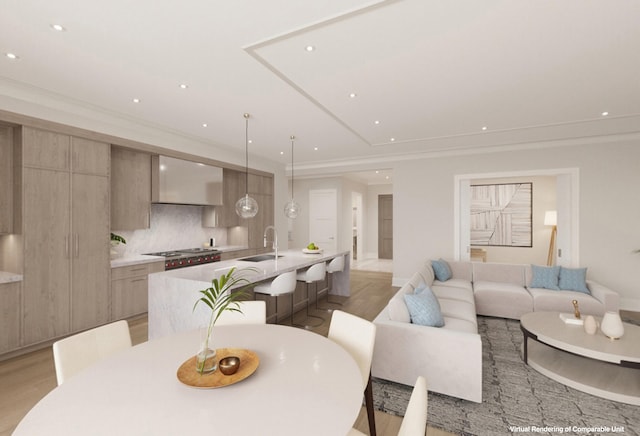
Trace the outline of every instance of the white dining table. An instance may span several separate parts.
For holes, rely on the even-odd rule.
[[[312,332],[286,326],[266,324],[252,325],[216,326],[213,331],[215,348],[241,348],[254,351],[259,359],[259,366],[253,374],[238,383],[213,389],[194,388],[183,384],[177,377],[177,370],[198,348],[199,334],[197,330],[177,334],[146,342],[100,361],[70,378],[47,394],[21,421],[13,434],[17,436],[130,435],[194,435],[203,434],[241,436],[272,435],[343,436],[351,428],[361,408],[363,394],[359,370],[355,361],[343,348],[325,337]]]

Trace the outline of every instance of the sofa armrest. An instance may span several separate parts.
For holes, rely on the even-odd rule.
[[[619,309],[619,294],[605,286],[591,280],[587,280],[586,283],[591,295],[603,304],[605,311],[613,311],[617,312]]]
[[[480,334],[460,332],[442,328],[428,327],[388,320],[384,311],[373,321],[376,325],[376,339],[372,364],[372,376],[407,385],[413,385],[418,376],[426,376],[429,390],[475,402],[482,402],[482,346]]]

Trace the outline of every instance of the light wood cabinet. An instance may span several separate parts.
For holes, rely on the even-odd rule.
[[[203,227],[233,227],[243,225],[242,220],[237,214],[235,210],[235,204],[245,193],[246,178],[245,173],[225,168],[223,170],[223,205],[217,206],[207,206],[203,207],[202,222]]]
[[[150,227],[151,189],[151,155],[133,150],[112,146],[111,153],[111,228],[115,230],[128,230],[145,229]]]
[[[23,127],[23,238],[24,250],[23,295],[23,345],[37,343],[107,322],[109,318],[109,144],[102,143]]]
[[[0,234],[7,234],[13,232],[13,128],[6,126],[0,126]]]
[[[0,330],[2,333],[0,336],[0,354],[17,349],[20,345],[20,296],[21,282],[12,282],[10,283],[4,283],[0,284]]]
[[[264,232],[266,227],[274,224],[273,182],[273,177],[249,174],[249,194],[258,202],[259,208],[258,213],[254,218],[245,220],[248,231],[248,247],[254,249],[259,253],[273,251],[271,241],[265,249],[264,244]],[[270,242],[273,236],[270,232],[268,236]],[[278,235],[283,238],[286,235]]]
[[[164,271],[164,261],[126,266],[114,268],[112,270],[111,292],[112,296],[112,319],[115,320],[126,318],[147,312],[148,308],[148,274],[156,272]]]

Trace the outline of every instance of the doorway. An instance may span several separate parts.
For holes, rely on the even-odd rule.
[[[393,196],[390,194],[378,195],[378,259],[393,259]]]
[[[334,189],[325,189],[321,190],[309,190],[309,242],[313,242],[323,249],[330,250],[337,250],[337,191]]]
[[[352,260],[363,259],[364,242],[362,237],[363,233],[363,196],[358,192],[352,192]]]

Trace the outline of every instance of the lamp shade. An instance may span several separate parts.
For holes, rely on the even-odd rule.
[[[546,211],[545,214],[544,221],[544,225],[549,226],[557,226],[557,211],[553,210],[555,211]]]

